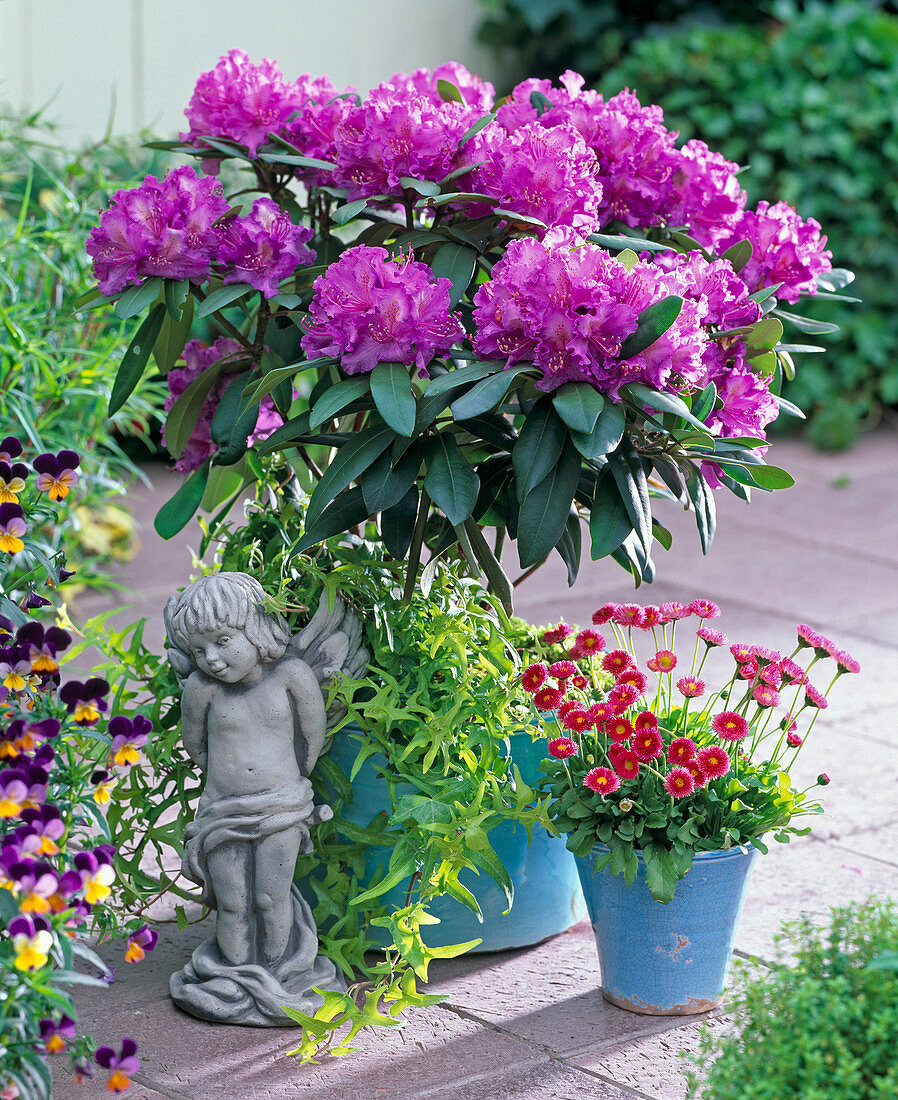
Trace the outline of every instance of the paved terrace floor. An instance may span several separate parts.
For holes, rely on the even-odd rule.
[[[898,564],[898,435],[880,430],[843,455],[821,455],[796,442],[777,442],[770,458],[794,473],[797,485],[791,490],[758,496],[750,507],[719,493],[719,532],[709,556],[702,558],[691,516],[661,504],[658,517],[675,533],[673,550],[657,554],[658,581],[635,596],[647,603],[707,596],[725,608],[720,624],[733,640],[759,642],[792,651],[796,623],[806,622],[837,640],[863,663],[862,676],[842,681],[804,750],[799,778],[808,783],[823,769],[833,778],[825,793],[828,810],[811,835],[758,859],[736,943],[737,954],[770,958],[779,921],[806,912],[821,920],[830,906],[858,901],[873,893],[898,896]],[[685,1094],[678,1051],[696,1048],[697,1018],[649,1018],[614,1008],[601,999],[596,951],[589,926],[583,925],[533,948],[463,958],[432,967],[431,990],[447,995],[445,1004],[412,1013],[405,1027],[363,1036],[360,1053],[306,1068],[282,1055],[296,1043],[291,1031],[232,1028],[201,1023],[175,1010],[167,996],[168,974],[183,964],[204,932],[163,930],[157,950],[138,966],[122,965],[120,945],[106,954],[118,970],[109,992],[79,991],[78,1000],[84,1027],[102,1042],[116,1043],[124,1033],[138,1040],[142,1067],[130,1094],[134,1100],[293,1097],[315,1100],[488,1100],[677,1100]],[[167,545],[156,537],[150,521],[177,482],[161,468],[152,472],[154,487],[131,498],[142,526],[140,555],[121,569],[121,580],[138,592],[121,625],[142,613],[152,617],[146,638],[161,639],[161,610],[166,597],[191,573],[188,546],[198,544],[196,529]],[[613,563],[585,563],[575,589],[567,589],[559,563],[548,565],[519,588],[518,611],[534,622],[583,621],[604,601],[634,599],[631,582]],[[101,1079],[79,1088],[60,1071],[57,1100],[107,1096]],[[112,604],[91,595],[72,610],[83,617]],[[725,1026],[725,1016],[717,1015],[710,1026]]]

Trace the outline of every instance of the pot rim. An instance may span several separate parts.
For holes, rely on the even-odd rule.
[[[718,849],[703,851],[695,851],[693,859],[693,864],[697,861],[704,862],[741,856],[753,855],[761,850],[748,843],[741,845],[735,845],[726,849]],[[609,851],[609,847],[602,842],[597,842],[586,856],[574,857],[580,859],[588,859]],[[639,863],[645,863],[641,850],[635,849]]]

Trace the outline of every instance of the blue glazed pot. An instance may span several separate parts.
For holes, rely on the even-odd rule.
[[[637,879],[628,887],[622,875],[612,875],[606,868],[594,875],[592,868],[595,857],[608,849],[598,844],[591,854],[576,859],[599,954],[603,998],[624,1009],[650,1015],[702,1014],[720,1003],[727,978],[736,929],[742,911],[750,872],[758,850],[748,846],[696,854],[691,868],[678,884],[670,904],[655,902],[645,881],[645,863],[640,853]]]
[[[506,895],[484,871],[479,876],[464,870],[458,880],[475,896],[484,916],[482,925],[465,905],[448,896],[437,898],[428,909],[442,923],[423,927],[421,936],[429,947],[440,947],[480,938],[482,942],[475,950],[481,953],[532,945],[566,930],[587,916],[574,856],[565,848],[565,841],[536,826],[529,846],[526,829],[504,821],[489,832],[490,843],[511,877],[515,890],[513,906],[506,916]],[[344,807],[343,816],[353,823],[367,825],[378,812],[391,813],[387,783],[367,761],[353,780],[353,802]],[[537,781],[537,764],[544,756],[544,743],[533,743],[527,734],[516,734],[511,736],[512,759],[528,784]],[[358,742],[338,734],[329,753],[348,776],[358,751]],[[378,867],[387,863],[391,850],[372,846],[365,854],[365,883],[370,881]],[[382,899],[386,907],[402,907],[406,904],[407,884],[389,890]],[[385,928],[370,927],[368,935],[387,947],[392,942]],[[400,788],[398,794],[415,792],[410,788]],[[362,732],[349,725],[345,732]]]

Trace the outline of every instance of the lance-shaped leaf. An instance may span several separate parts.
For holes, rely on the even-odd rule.
[[[839,326],[833,323],[797,315],[776,307],[774,311],[775,316],[790,323],[801,331],[810,334],[831,334],[839,331]]]
[[[586,435],[591,434],[604,407],[604,398],[591,384],[583,383],[568,383],[555,392],[552,399],[555,410],[570,430]]]
[[[509,615],[513,614],[513,589],[510,581],[484,536],[481,528],[472,516],[464,521],[464,530],[468,537],[471,550],[487,578],[490,590],[498,597]]]
[[[326,470],[314,490],[309,502],[306,515],[307,528],[311,527],[335,497],[366,470],[387,448],[395,437],[394,432],[387,425],[376,424],[357,435],[343,446]]]
[[[197,307],[196,314],[198,318],[207,316],[222,308],[234,304],[237,300],[255,292],[253,287],[244,283],[239,283],[223,286],[209,294]]]
[[[637,404],[641,403],[658,411],[672,413],[702,431],[707,431],[707,425],[697,418],[682,399],[674,394],[656,391],[640,383],[629,383],[621,389],[624,394],[632,398]]]
[[[646,556],[650,555],[652,542],[651,509],[646,475],[639,458],[628,439],[625,438],[617,450],[608,456],[608,464],[632,525],[640,540]]]
[[[413,485],[402,499],[392,507],[381,512],[380,521],[381,536],[388,553],[398,561],[404,560],[410,548],[417,516],[419,497],[417,486]]]
[[[612,235],[593,233],[586,238],[591,242],[595,243],[610,251],[621,251],[629,248],[638,251],[672,251],[671,246],[636,237],[624,235]]]
[[[216,465],[230,465],[237,461],[246,451],[247,441],[257,423],[259,412],[259,401],[247,402],[243,395],[244,388],[255,376],[252,371],[247,371],[235,378],[227,387],[220,399],[210,426],[211,438],[219,446],[219,451],[214,460]]]
[[[378,411],[385,422],[398,434],[404,436],[410,436],[414,433],[416,414],[416,403],[407,366],[394,362],[383,362],[377,364],[371,372],[370,379],[371,392]]]
[[[359,398],[368,391],[370,383],[369,375],[363,374],[337,383],[327,388],[323,394],[314,404],[311,410],[309,420],[309,428],[313,429],[326,422],[331,420],[348,405]]]
[[[308,512],[304,533],[296,548],[296,553],[301,553],[327,538],[344,532],[364,522],[370,515],[364,502],[361,490],[357,485],[340,492],[316,518],[314,522],[308,522]]]
[[[454,389],[467,385],[472,385],[484,378],[498,373],[502,368],[501,363],[494,361],[477,362],[449,371],[430,381],[424,395],[425,399],[449,392]]]
[[[154,520],[155,531],[164,539],[170,539],[186,525],[200,506],[209,476],[210,462],[206,462],[186,478],[172,497],[161,507]]]
[[[533,365],[521,364],[498,373],[476,384],[465,394],[453,401],[451,411],[456,420],[469,419],[482,413],[494,410],[502,401],[510,388],[520,383],[521,375],[537,373]]]
[[[734,270],[738,273],[748,263],[752,256],[753,252],[753,247],[750,241],[744,239],[735,243],[728,248],[721,254],[721,258],[729,260]]]
[[[303,362],[274,367],[266,371],[261,378],[256,378],[244,388],[243,397],[248,400],[258,400],[275,390],[279,386],[287,382],[301,372],[321,365],[329,360],[314,360],[316,361]]]
[[[587,459],[594,460],[604,456],[616,449],[622,439],[625,428],[625,415],[621,406],[606,403],[591,433],[587,434],[571,431],[571,437],[579,452]]]
[[[690,463],[686,484],[687,491],[695,511],[696,525],[698,530],[703,553],[707,554],[713,540],[716,528],[716,506],[713,493],[699,469],[694,464]]]
[[[694,398],[691,411],[696,420],[704,424],[714,407],[717,397],[717,390],[715,384],[711,382]]]
[[[595,497],[590,512],[591,558],[598,561],[618,549],[634,528],[633,524],[610,466],[606,466],[602,471],[596,485]]]
[[[189,296],[180,311],[180,319],[175,320],[169,311],[167,312],[161,327],[159,335],[153,347],[153,358],[161,374],[167,374],[181,355],[190,335],[194,314],[194,298]]]
[[[428,469],[424,485],[430,497],[441,510],[453,526],[459,525],[473,512],[480,485],[479,479],[465,458],[452,435],[444,433],[435,437],[428,445],[427,457]]]
[[[430,265],[436,278],[448,278],[452,285],[449,293],[450,309],[454,309],[464,294],[475,272],[477,264],[477,254],[472,248],[453,242],[447,242],[438,249]]]
[[[528,493],[521,504],[518,522],[518,550],[521,567],[525,569],[542,561],[557,544],[563,535],[580,475],[581,461],[579,453],[571,442],[567,441],[564,446],[560,458],[548,475]]]
[[[267,454],[285,447],[290,446],[304,437],[309,432],[309,413],[306,411],[292,418],[274,432],[263,442],[257,445],[255,449],[261,454]]]
[[[138,329],[124,355],[117,373],[110,398],[108,416],[113,416],[125,403],[140,381],[151,351],[160,333],[165,315],[165,305],[159,301],[153,308]]]
[[[416,480],[421,465],[422,449],[420,441],[404,453],[397,463],[393,465],[389,450],[383,453],[365,472],[358,480],[370,515],[393,507],[405,497]]]
[[[115,314],[122,319],[128,319],[140,313],[158,298],[163,287],[163,280],[159,277],[152,277],[135,286],[128,287],[121,295],[115,305]]]
[[[625,359],[643,352],[671,327],[677,319],[682,309],[683,300],[680,296],[670,295],[643,309],[638,317],[637,329],[625,339],[620,349],[619,358]]]
[[[527,417],[512,451],[512,459],[515,475],[518,500],[523,501],[532,488],[544,479],[557,462],[567,438],[567,430],[555,410],[551,398],[543,397],[536,404]]]
[[[175,459],[181,455],[192,433],[204,404],[211,390],[216,383],[223,369],[226,365],[222,359],[212,364],[188,385],[176,400],[166,418],[165,431],[166,448]]]
[[[169,317],[176,321],[180,321],[184,304],[188,299],[191,284],[188,279],[179,280],[167,278],[164,282],[164,290],[163,295]]]
[[[579,571],[582,549],[582,535],[579,515],[575,508],[571,508],[562,536],[555,548],[561,557],[567,569],[567,580],[569,588],[574,585]]]

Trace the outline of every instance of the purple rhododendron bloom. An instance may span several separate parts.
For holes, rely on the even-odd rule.
[[[430,267],[409,257],[398,263],[383,248],[361,245],[346,250],[313,285],[315,293],[309,311],[309,326],[301,347],[309,358],[322,355],[339,357],[346,374],[356,374],[372,370],[380,361],[416,364],[422,374],[437,350],[445,351],[465,333],[450,310],[449,293],[451,282],[445,278],[435,279]]]
[[[505,256],[494,265],[491,281],[480,287],[475,296],[476,348],[480,355],[505,358],[508,364],[531,360],[544,373],[536,387],[550,392],[568,381],[588,381],[616,400],[621,384],[636,381],[658,388],[677,390],[694,383],[703,375],[702,354],[708,340],[700,324],[698,305],[685,301],[679,317],[669,330],[640,354],[620,359],[621,345],[637,327],[639,313],[650,304],[677,292],[669,275],[650,264],[637,262],[630,271],[610,254],[568,232],[553,229],[541,243],[527,238],[509,243]]]
[[[212,259],[218,251],[219,239],[213,224],[229,209],[221,188],[215,178],[198,176],[191,167],[184,166],[169,172],[161,182],[149,174],[140,187],[115,192],[108,208],[102,212],[99,225],[89,233],[86,250],[93,259],[93,269],[101,291],[106,294],[116,294],[127,286],[153,276],[201,281],[208,277]]]
[[[174,464],[174,470],[186,474],[198,468],[215,453],[217,446],[211,439],[211,424],[221,396],[234,377],[229,371],[245,364],[244,350],[238,342],[229,338],[219,338],[210,346],[199,340],[190,340],[183,350],[184,366],[172,369],[167,376],[169,392],[164,404],[164,411],[170,411],[178,397],[211,365],[223,359],[229,364],[213,385],[205,400],[196,423],[184,449]],[[284,422],[277,412],[271,397],[266,395],[262,400],[256,426],[250,438],[251,443],[264,439]],[[166,436],[163,429],[163,444]]]
[[[500,207],[537,219],[548,227],[565,226],[586,234],[598,227],[602,186],[597,177],[598,164],[595,156],[572,125],[562,124],[549,129],[532,122],[497,141],[498,127],[491,128],[493,144],[486,164],[472,172],[474,189],[496,197]]]
[[[282,130],[282,134],[302,155],[336,164],[337,152],[334,139],[338,128],[347,113],[359,104],[359,99],[354,87],[348,86],[340,93],[326,76],[314,77],[303,73],[295,84],[300,102],[289,122]],[[318,169],[298,167],[295,174],[310,188],[331,182],[331,172]]]
[[[222,283],[248,283],[269,298],[277,294],[279,282],[293,273],[298,266],[308,266],[314,262],[315,253],[304,244],[311,239],[312,232],[308,227],[294,225],[287,214],[271,199],[263,197],[254,201],[251,212],[248,216],[229,219],[219,229],[221,244],[216,260],[227,270]]]
[[[271,132],[281,131],[302,103],[300,88],[286,81],[275,62],[265,58],[255,65],[244,51],[233,49],[219,59],[214,68],[200,75],[185,113],[190,129],[180,134],[182,141],[202,146],[202,136],[224,138],[246,147],[250,156],[254,157]]]
[[[441,107],[446,103],[439,91],[438,85],[440,81],[445,81],[455,86],[459,91],[466,106],[475,108],[483,115],[491,110],[495,95],[495,87],[489,82],[483,80],[460,63],[451,61],[440,65],[433,69],[420,68],[409,74],[397,73],[391,77],[389,83],[394,87],[410,90],[428,98],[436,106]]]
[[[719,246],[722,250],[746,238],[752,245],[752,256],[741,272],[742,277],[753,291],[781,282],[777,297],[794,304],[802,293],[812,294],[816,292],[816,277],[831,269],[832,253],[824,248],[828,239],[820,233],[821,226],[814,218],[803,220],[789,204],[780,201],[773,206],[762,200],[755,211],[745,211],[728,236],[721,240]]]
[[[350,200],[380,194],[397,194],[402,190],[401,177],[438,181],[454,169],[454,157],[461,138],[482,112],[456,102],[435,102],[409,87],[398,88],[387,82],[373,89],[362,104],[348,111],[337,130],[336,143],[338,169],[334,177],[338,185],[347,187]]]
[[[693,138],[678,151],[674,170],[669,178],[664,211],[667,224],[687,226],[689,234],[705,248],[715,249],[742,217],[747,196],[738,181],[739,166],[719,153],[711,151],[702,141]]]

